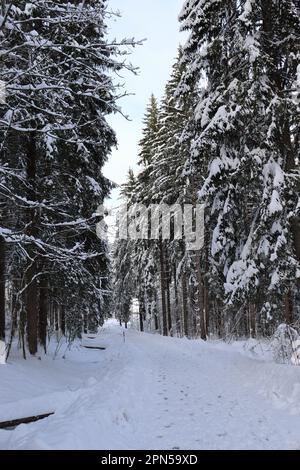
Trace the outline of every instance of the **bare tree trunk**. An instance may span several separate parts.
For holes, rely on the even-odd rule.
[[[176,265],[174,262],[173,269],[173,275],[174,285],[175,303],[175,314],[176,330],[176,334],[178,334],[178,328],[180,334],[180,325],[179,306],[178,290],[177,281],[177,272]]]
[[[27,251],[29,256],[26,271],[25,281],[27,286],[26,293],[27,332],[27,340],[30,354],[34,355],[37,351],[38,317],[38,288],[36,276],[37,274],[37,265],[33,246],[29,246]],[[27,148],[27,165],[26,170],[29,189],[28,194],[31,201],[36,201],[36,175],[37,153],[35,137],[35,133],[30,133]],[[37,220],[38,216],[36,208],[32,207],[28,209],[28,222],[27,235],[33,237],[37,235]]]
[[[58,333],[59,331],[59,311],[57,303],[55,306],[54,315],[55,328],[55,332]],[[88,332],[86,328],[86,333]]]
[[[166,296],[165,275],[165,270],[164,255],[163,244],[161,240],[159,244],[160,252],[160,267],[161,295],[162,319],[163,335],[168,337],[168,328],[167,317],[166,300]]]
[[[155,330],[156,332],[159,328],[158,320],[157,315],[158,314],[154,314],[154,320]]]
[[[49,311],[49,324],[51,332],[54,330],[54,304],[53,300],[50,300]],[[50,299],[53,299],[53,296],[54,294],[52,289],[49,294]]]
[[[139,323],[140,331],[143,332],[144,330],[144,326],[143,319],[144,321],[145,308],[143,300],[140,297],[139,302]]]
[[[4,238],[0,236],[0,340],[6,341],[5,340],[5,309],[6,305],[5,298],[5,271],[6,267],[5,258],[5,243]]]
[[[143,315],[140,311],[139,315],[139,319],[140,331],[143,332],[144,330],[143,319]]]
[[[23,354],[23,358],[26,359],[25,333],[26,317],[26,313],[22,308],[19,314],[19,324],[18,322],[19,329],[19,333],[20,345],[22,349]]]
[[[209,309],[210,307],[209,300],[209,296],[208,289],[206,281],[205,280],[203,288],[204,290],[204,311],[205,319],[206,331],[206,335],[208,335],[210,331],[210,313]]]
[[[43,348],[46,354],[47,331],[48,306],[48,287],[47,278],[44,276],[42,276],[39,287],[39,342]]]
[[[196,271],[197,283],[197,305],[200,323],[200,329],[201,339],[206,340],[207,338],[207,334],[205,317],[204,298],[204,288],[202,275],[201,270],[201,264],[200,253],[196,251],[195,260]]]
[[[182,286],[182,314],[183,328],[183,332],[184,336],[188,337],[189,336],[189,332],[188,311],[188,304],[187,285],[186,274],[184,271],[181,276]]]
[[[249,306],[249,323],[250,329],[249,327],[250,334],[250,338],[255,338],[256,336],[256,309],[254,304],[252,302]]]
[[[209,291],[209,287],[208,283],[207,276],[209,269],[208,254],[208,250],[206,245],[205,250],[205,276],[203,277],[204,287],[204,308],[205,314],[206,334],[208,335],[210,331],[210,306]]]
[[[172,319],[171,312],[170,291],[170,277],[169,264],[167,250],[164,250],[165,254],[165,276],[166,294],[166,298],[167,316],[168,328],[168,332],[172,337]]]
[[[26,278],[27,287],[26,298],[27,325],[27,339],[29,351],[31,355],[35,355],[37,351],[38,346],[37,342],[38,324],[38,288],[37,281],[35,277],[36,271],[36,267],[34,261],[33,264],[28,268]]]
[[[61,306],[60,315],[60,329],[63,336],[65,336],[66,331],[66,327],[65,310],[65,306],[63,305]]]

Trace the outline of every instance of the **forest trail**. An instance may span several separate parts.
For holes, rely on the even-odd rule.
[[[18,409],[40,412],[43,407],[55,407],[56,415],[36,423],[20,426],[13,431],[0,431],[0,449],[233,449],[300,449],[300,368],[275,364],[258,356],[252,357],[240,348],[219,343],[208,343],[170,338],[138,332],[132,329],[126,330],[124,343],[123,330],[114,322],[110,320],[96,339],[85,341],[108,348],[104,351],[73,347],[65,359],[19,362],[0,368],[0,380],[4,387],[0,392],[0,415],[11,419]],[[5,385],[10,386],[14,375],[19,377],[9,397],[5,395]],[[26,367],[30,368],[31,380],[26,379]],[[44,368],[40,368],[40,362],[44,362]]]

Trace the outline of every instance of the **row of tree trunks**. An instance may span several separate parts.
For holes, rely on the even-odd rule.
[[[4,238],[0,236],[0,340],[4,341],[5,339],[5,243]]]

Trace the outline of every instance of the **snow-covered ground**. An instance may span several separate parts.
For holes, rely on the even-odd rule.
[[[14,430],[0,430],[0,449],[222,449],[300,449],[300,367],[274,364],[267,356],[256,355],[244,350],[240,344],[231,345],[167,338],[127,329],[124,343],[123,329],[111,320],[94,340],[85,340],[89,343],[108,347],[105,351],[85,349],[76,344],[62,359],[63,347],[54,361],[52,353],[40,360],[35,358],[25,361],[12,357],[7,365],[0,366],[0,421],[51,411],[55,411],[55,415],[38,422],[19,426]]]

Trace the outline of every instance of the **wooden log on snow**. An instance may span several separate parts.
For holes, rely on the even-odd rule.
[[[43,414],[32,416],[17,419],[1,422],[0,423],[0,429],[3,429],[14,428],[21,424],[27,424],[41,420],[46,418],[52,415],[54,415],[54,412],[49,412]]]
[[[97,346],[93,346],[83,345],[83,347],[89,349],[104,350],[107,348],[105,347]]]

